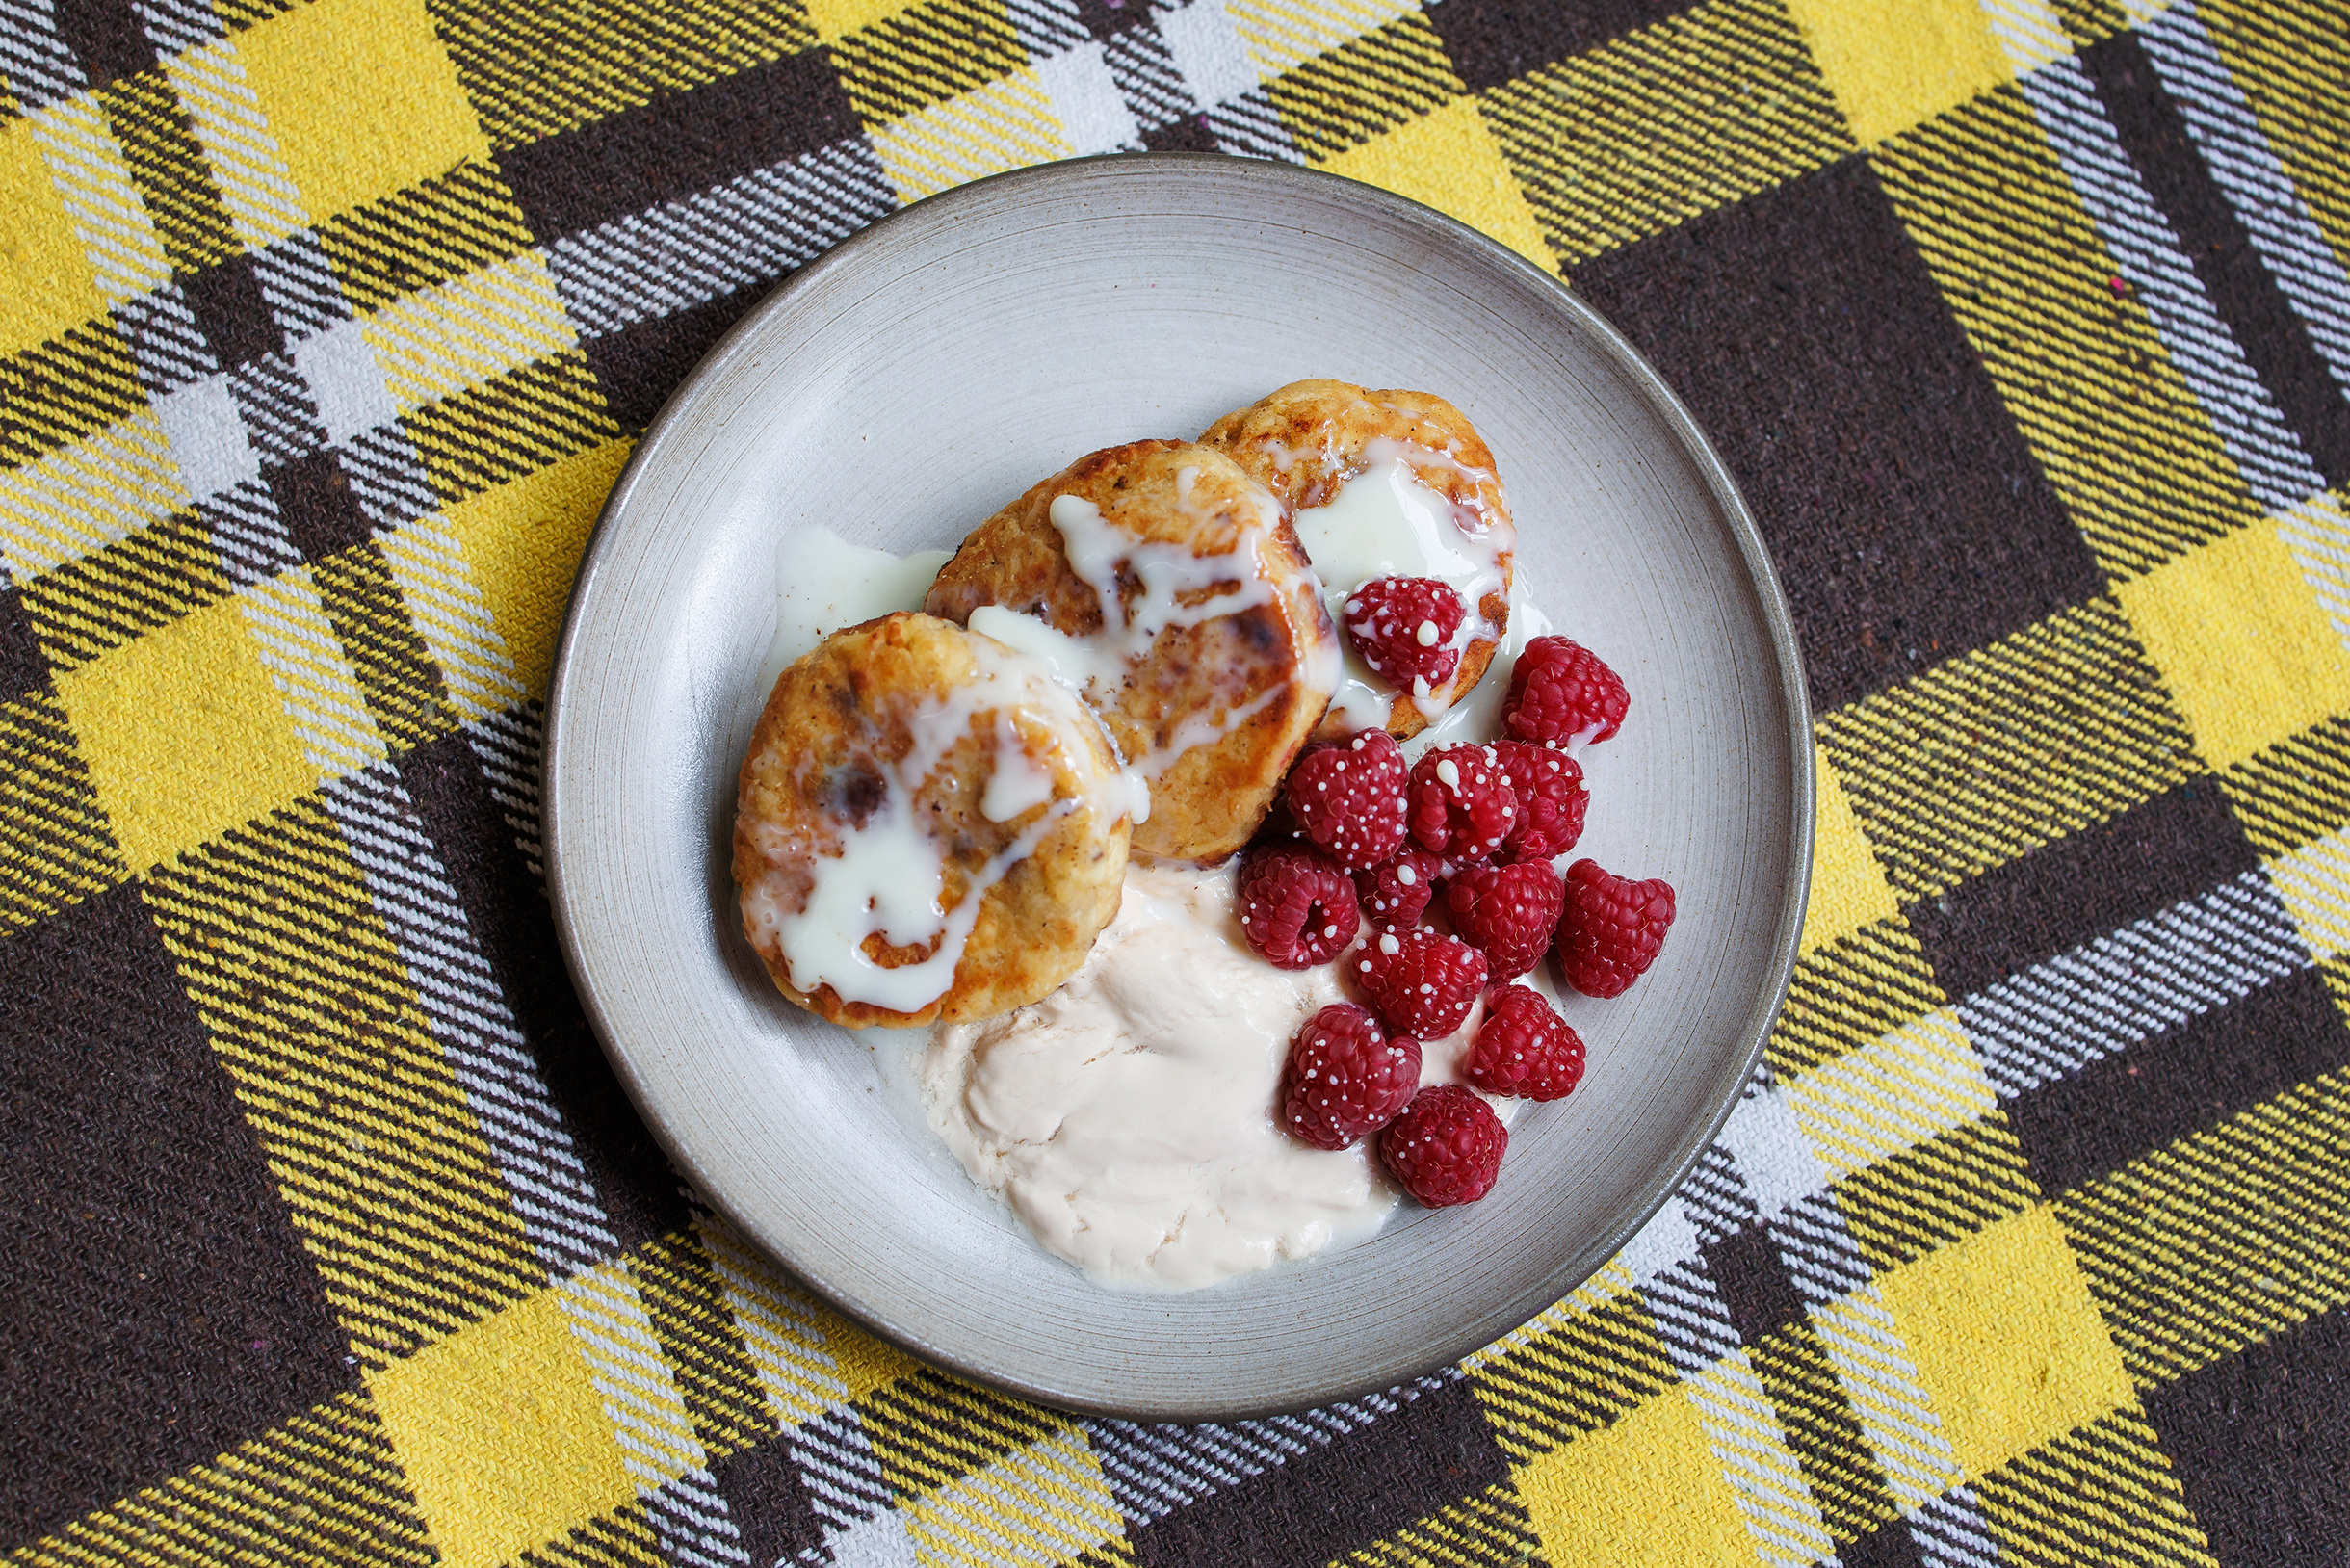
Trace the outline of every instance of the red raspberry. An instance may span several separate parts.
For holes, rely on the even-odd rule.
[[[1556,954],[1564,976],[1581,993],[1605,999],[1620,995],[1651,965],[1676,914],[1673,889],[1660,878],[1635,882],[1608,874],[1588,858],[1572,863],[1565,875],[1565,910],[1556,931]]]
[[[1380,1136],[1378,1149],[1382,1162],[1408,1192],[1424,1206],[1432,1208],[1476,1201],[1491,1190],[1507,1144],[1507,1133],[1497,1114],[1479,1096],[1456,1085],[1442,1085],[1423,1089]]]
[[[1489,1093],[1547,1101],[1562,1098],[1576,1087],[1583,1072],[1585,1054],[1582,1041],[1542,996],[1522,984],[1498,985],[1487,993],[1485,1011],[1463,1067],[1465,1077],[1476,1087]]]
[[[1353,591],[1345,604],[1345,628],[1367,665],[1398,687],[1423,694],[1451,681],[1461,655],[1454,641],[1466,612],[1460,592],[1439,579],[1389,576],[1367,582]]]
[[[1619,676],[1594,654],[1561,636],[1532,639],[1516,662],[1503,712],[1503,724],[1510,739],[1557,745],[1586,732],[1591,742],[1613,738],[1627,713],[1630,697]]]
[[[1564,893],[1558,876],[1545,861],[1536,860],[1498,867],[1482,866],[1458,872],[1445,886],[1446,903],[1457,935],[1486,955],[1492,980],[1505,980],[1529,972],[1540,962],[1559,923]]]
[[[1365,914],[1373,926],[1408,929],[1418,925],[1435,892],[1446,862],[1425,849],[1405,847],[1392,859],[1378,866],[1354,871],[1352,875]]]
[[[1371,1013],[1352,1004],[1339,1003],[1323,1007],[1301,1027],[1293,1040],[1279,1088],[1280,1119],[1292,1134],[1322,1149],[1341,1150],[1389,1123],[1409,1104],[1417,1090],[1422,1058],[1420,1042],[1407,1036],[1389,1037]]]
[[[1425,929],[1378,931],[1357,954],[1357,977],[1389,1030],[1422,1040],[1441,1038],[1459,1028],[1486,982],[1489,971],[1484,955],[1455,938]]]
[[[1446,860],[1441,863],[1436,882],[1436,896],[1430,906],[1441,911],[1447,908],[1446,894],[1454,880],[1470,873],[1491,870],[1495,862],[1487,858],[1481,857],[1470,860]]]
[[[1520,804],[1518,823],[1499,853],[1500,859],[1524,861],[1548,860],[1572,849],[1582,832],[1589,798],[1580,765],[1563,751],[1527,743],[1503,741],[1492,745]]]
[[[1292,845],[1251,851],[1238,876],[1238,893],[1243,934],[1252,949],[1279,969],[1302,969],[1333,958],[1351,941],[1360,924],[1351,884],[1345,874],[1310,849]]]
[[[1517,823],[1519,801],[1491,749],[1474,745],[1456,745],[1430,749],[1412,767],[1409,783],[1411,837],[1423,847],[1451,858],[1467,859],[1490,855],[1505,842]]]
[[[1287,782],[1287,799],[1306,837],[1329,852],[1344,869],[1371,867],[1391,858],[1404,843],[1407,831],[1405,787],[1409,773],[1397,742],[1384,729],[1371,729],[1345,741],[1309,746],[1292,770]]]

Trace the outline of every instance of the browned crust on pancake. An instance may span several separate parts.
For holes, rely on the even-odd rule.
[[[779,878],[786,908],[802,908],[819,861],[838,853],[847,829],[871,814],[881,787],[877,764],[902,760],[914,745],[909,721],[927,702],[976,677],[974,643],[1002,646],[937,618],[899,613],[836,633],[782,673],[760,718],[741,767],[732,868],[739,891],[770,875]],[[772,939],[761,942],[744,898],[744,930],[781,993],[797,1005],[839,1025],[906,1026],[985,1018],[1041,999],[1073,975],[1118,908],[1132,823],[1122,812],[1108,822],[1088,801],[1122,800],[1113,779],[1118,766],[1100,724],[1072,703],[1064,720],[1032,705],[1013,707],[1013,723],[1029,758],[1052,772],[1056,798],[1081,802],[1045,833],[1031,853],[986,892],[949,989],[927,1008],[905,1013],[843,998],[829,982],[804,993],[792,984],[787,957]],[[979,806],[994,768],[993,708],[983,711],[913,797],[914,808],[945,853],[942,904],[952,912],[979,871],[1051,807],[1042,803],[1002,823],[987,821]],[[865,950],[884,969],[923,960],[931,949],[893,949],[875,934]]]
[[[1118,692],[1088,695],[1129,760],[1146,758],[1165,747],[1188,719],[1213,718],[1264,697],[1265,706],[1212,744],[1193,746],[1152,779],[1151,814],[1134,832],[1135,852],[1160,858],[1216,861],[1242,847],[1263,818],[1294,757],[1322,717],[1336,666],[1336,636],[1294,532],[1284,513],[1263,538],[1257,569],[1275,588],[1268,603],[1162,632]],[[1180,545],[1199,557],[1232,554],[1266,504],[1260,487],[1225,456],[1188,443],[1150,439],[1094,452],[1038,484],[976,529],[940,573],[925,604],[927,612],[959,622],[986,604],[1039,615],[1058,630],[1082,639],[1104,629],[1102,607],[1094,589],[1072,570],[1049,510],[1055,498],[1070,494],[1094,503],[1106,520],[1138,541]],[[1141,591],[1140,583],[1122,573],[1121,601],[1130,605]],[[1188,507],[1178,499],[1179,474],[1194,471]]]
[[[1447,400],[1432,394],[1399,389],[1371,390],[1328,379],[1293,382],[1216,421],[1200,437],[1201,444],[1224,452],[1295,513],[1328,503],[1340,486],[1369,466],[1366,446],[1381,436],[1449,455],[1459,464],[1478,472],[1474,478],[1449,463],[1412,461],[1411,467],[1423,484],[1497,527],[1512,527],[1491,452],[1466,416]],[[1497,649],[1497,639],[1478,636],[1464,648],[1454,692],[1463,696],[1482,678]],[[1514,555],[1507,549],[1499,552],[1503,590],[1485,595],[1478,608],[1488,622],[1505,630]],[[1385,728],[1399,738],[1417,734],[1429,721],[1401,694],[1392,702]]]

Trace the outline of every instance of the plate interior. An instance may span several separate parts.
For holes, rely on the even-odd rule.
[[[1638,1228],[1710,1137],[1751,1067],[1790,962],[1809,856],[1810,733],[1783,604],[1728,482],[1668,393],[1606,326],[1527,265],[1449,221],[1363,187],[1284,167],[1217,159],[1156,158],[1070,163],[966,187],[885,220],[799,274],[720,344],[655,426],[613,496],[582,572],[558,664],[548,729],[547,845],[557,914],[584,1002],[640,1107],[683,1171],[744,1233],[852,1315],[953,1370],[1058,1405],[1154,1419],[1216,1419],[1299,1407],[1401,1382],[1487,1344],[1572,1289]],[[1633,708],[1621,737],[1587,752],[1593,796],[1583,852],[1613,870],[1673,881],[1680,919],[1657,967],[1622,1000],[1570,1005],[1590,1058],[1577,1094],[1520,1116],[1496,1194],[1463,1211],[1401,1210],[1373,1241],[1188,1295],[1110,1293],[1047,1254],[945,1154],[882,1066],[894,1045],[831,1028],[784,1004],[739,935],[726,859],[736,767],[761,703],[785,531],[807,522],[891,552],[951,547],[997,507],[1089,449],[1144,436],[1192,436],[1225,410],[1309,375],[1441,392],[1468,412],[1494,450],[1519,528],[1518,569],[1559,630],[1595,648],[1626,677]]]

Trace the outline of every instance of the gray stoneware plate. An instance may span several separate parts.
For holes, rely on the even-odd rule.
[[[725,337],[668,404],[612,494],[579,577],[555,671],[546,740],[546,839],[554,906],[575,980],[614,1065],[679,1170],[745,1235],[845,1312],[935,1364],[1050,1404],[1148,1420],[1214,1420],[1296,1409],[1399,1384],[1483,1346],[1558,1299],[1609,1259],[1673,1190],[1721,1124],[1757,1058],[1793,960],[1807,884],[1814,802],[1811,727],[1789,614],[1755,529],[1724,470],[1673,395],[1612,328],[1522,258],[1437,213],[1368,187],[1273,163],[1172,155],[1069,162],[962,186],[879,222],[797,274]],[[1570,1005],[1591,1056],[1579,1091],[1520,1117],[1495,1194],[1462,1210],[1400,1209],[1372,1241],[1187,1295],[1111,1293],[1043,1251],[939,1146],[882,1063],[897,1049],[821,1024],[782,1002],[740,934],[726,858],[737,766],[762,701],[785,529],[809,521],[891,552],[948,547],[1003,503],[1087,450],[1147,435],[1187,436],[1274,387],[1310,375],[1439,391],[1466,409],[1495,452],[1519,527],[1518,570],[1557,625],[1611,661],[1634,695],[1622,736],[1587,753],[1594,796],[1580,854],[1678,887],[1680,919],[1655,969],[1621,1000]]]

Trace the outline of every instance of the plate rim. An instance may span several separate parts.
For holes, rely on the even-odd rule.
[[[615,1038],[582,954],[561,851],[559,776],[567,753],[561,717],[572,676],[583,607],[592,596],[620,514],[645,471],[683,436],[673,420],[701,388],[723,376],[792,301],[880,243],[887,226],[919,210],[955,207],[990,188],[1058,185],[1113,165],[1187,166],[1314,192],[1428,230],[1533,285],[1579,324],[1662,416],[1728,521],[1767,631],[1788,724],[1791,874],[1780,902],[1771,979],[1745,1013],[1738,1071],[1725,1075],[1710,1115],[1693,1120],[1672,1151],[1669,1179],[1602,1234],[1601,1261],[1578,1280],[1551,1280],[1557,1300],[1596,1273],[1678,1193],[1740,1100],[1783,1006],[1798,955],[1813,872],[1816,781],[1813,713],[1791,607],[1753,514],[1726,465],[1675,390],[1612,323],[1527,257],[1448,214],[1392,191],[1301,165],[1212,152],[1123,152],[1078,157],[1006,170],[950,187],[882,216],[791,274],[721,335],[675,387],[640,435],[589,532],[568,597],[549,675],[538,782],[546,891],[566,972],[597,1042],[647,1131],[701,1198],[757,1251],[862,1328],[955,1375],[1052,1408],[1088,1415],[1180,1423],[1227,1421],[1294,1414],[1395,1387],[1385,1374],[1365,1383],[1335,1377],[1293,1398],[1266,1402],[1169,1399],[1145,1408],[1039,1385],[891,1324],[834,1282],[763,1245],[679,1142]],[[1492,1334],[1480,1327],[1431,1342],[1417,1377],[1439,1372],[1524,1325],[1522,1321]]]

